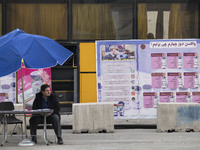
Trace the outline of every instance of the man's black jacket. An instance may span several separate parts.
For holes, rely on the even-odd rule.
[[[55,111],[51,114],[57,114],[59,115],[60,110],[60,106],[58,101],[57,100],[56,95],[55,95],[51,93],[51,94],[48,98],[47,105],[48,103],[49,109],[53,109]],[[38,92],[40,93],[37,93],[33,103],[32,108],[33,110],[38,109],[42,109],[42,105],[43,101],[42,96],[43,95],[42,92]]]

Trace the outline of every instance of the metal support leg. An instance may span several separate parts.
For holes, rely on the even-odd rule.
[[[47,125],[46,120],[46,115],[44,113],[44,131],[43,129],[44,135],[44,140],[47,146],[48,145],[50,144],[48,143],[53,143],[47,139],[47,135],[46,128]]]
[[[23,138],[23,124],[21,122],[21,128],[22,140]]]
[[[3,145],[7,140],[7,118],[5,114],[3,115],[3,119],[4,133],[4,139],[2,143],[1,144],[2,147]]]
[[[13,135],[17,125],[16,123],[11,134],[11,137]]]

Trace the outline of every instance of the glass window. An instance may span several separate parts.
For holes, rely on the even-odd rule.
[[[7,32],[11,31],[17,28],[19,28],[24,31],[28,33],[35,34],[43,35],[56,40],[65,40],[68,38],[67,35],[68,22],[67,21],[67,4],[63,3],[9,3],[8,2],[6,12],[7,10]]]
[[[138,38],[143,39],[150,39],[154,38],[159,39],[173,39],[175,38],[179,39],[184,38],[197,38],[198,36],[198,4],[196,3],[143,3],[139,3],[138,6]]]
[[[133,16],[133,2],[129,0],[123,0],[102,1],[98,3],[90,3],[82,2],[85,0],[81,0],[81,3],[73,3],[72,6],[72,39],[75,40],[95,40],[102,39],[106,40],[125,39],[131,39],[133,36],[133,20],[132,22]]]

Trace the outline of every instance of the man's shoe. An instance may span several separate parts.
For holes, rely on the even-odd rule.
[[[57,144],[62,145],[63,143],[63,141],[61,137],[59,137],[58,140]]]
[[[36,145],[37,143],[37,139],[35,135],[33,138],[32,136],[32,140]]]

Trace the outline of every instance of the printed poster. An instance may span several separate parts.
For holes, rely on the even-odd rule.
[[[200,54],[199,50],[199,40],[189,39],[185,40],[146,40],[138,42],[138,59],[137,63],[138,67],[138,79],[139,87],[141,87],[141,92],[142,94],[138,94],[138,97],[140,105],[140,109],[139,117],[156,117],[157,103],[186,103],[199,102],[199,68],[199,58]]]
[[[194,39],[187,39],[183,40],[139,40],[117,41],[96,41],[97,61],[97,84],[98,102],[114,102],[114,116],[120,118],[156,118],[157,108],[157,103],[200,103],[200,85],[199,80],[200,68],[199,64],[200,48],[200,40]]]
[[[114,116],[117,117],[129,116],[133,114],[137,116],[138,103],[136,98],[137,86],[136,57],[136,45],[134,44],[125,43],[121,44],[112,42],[111,43],[107,43],[103,44],[100,45],[97,57],[98,67],[98,76],[97,74],[98,82],[98,101],[101,102],[114,102]]]
[[[51,87],[51,70],[50,68],[40,69],[34,69],[22,68],[23,78],[24,95],[25,99],[26,109],[30,109],[32,108],[32,104],[36,93],[40,92],[40,88],[42,84],[49,84]],[[22,87],[21,74],[21,70],[18,70],[17,73],[18,92],[18,103],[23,103],[22,94]]]

